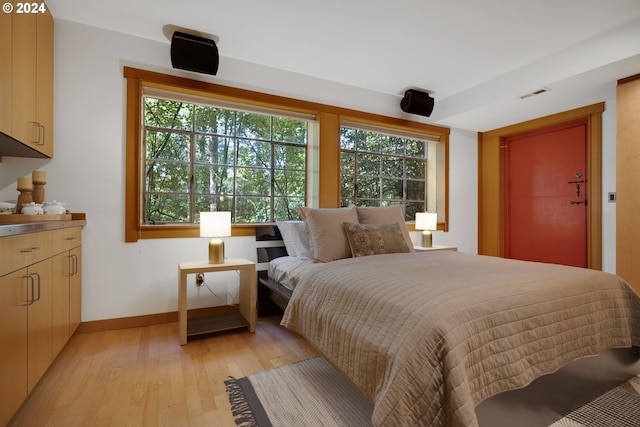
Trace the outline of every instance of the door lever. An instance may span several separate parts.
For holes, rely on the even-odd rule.
[[[580,201],[571,201],[570,203],[571,205],[575,205],[584,204],[586,207],[587,205],[587,200],[582,200]]]

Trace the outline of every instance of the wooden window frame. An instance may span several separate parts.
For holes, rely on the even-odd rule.
[[[445,160],[444,165],[444,221],[439,228],[446,231],[448,222],[448,147],[450,130],[443,127],[307,101],[242,89],[124,66],[123,74],[126,80],[126,115],[125,136],[126,140],[125,189],[125,242],[135,242],[141,239],[199,237],[199,226],[195,224],[146,225],[140,223],[141,199],[141,142],[142,92],[144,86],[258,106],[314,115],[318,124],[319,132],[317,156],[318,165],[317,194],[308,194],[307,199],[314,199],[310,206],[331,208],[340,206],[340,125],[343,120],[403,131],[413,132],[436,138],[444,145]],[[256,225],[232,225],[232,236],[254,235]]]

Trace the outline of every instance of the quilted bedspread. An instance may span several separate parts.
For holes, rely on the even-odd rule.
[[[374,404],[373,421],[374,426],[478,426],[474,407],[484,399],[498,393],[522,387],[541,375],[553,372],[574,359],[595,354],[606,348],[640,346],[640,299],[630,286],[617,276],[592,270],[443,251],[423,253],[376,255],[335,261],[307,273],[300,279],[282,320],[283,325],[299,333],[320,350]]]

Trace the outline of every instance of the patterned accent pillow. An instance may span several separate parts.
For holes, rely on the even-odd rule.
[[[390,224],[364,224],[350,223],[344,222],[343,226],[346,232],[351,249],[352,256],[356,257],[380,254],[395,253],[406,253],[410,252],[409,248],[402,233],[400,225],[396,223]]]
[[[358,222],[361,224],[383,224],[398,223],[402,233],[410,252],[415,252],[413,244],[406,225],[403,209],[401,205],[391,205],[393,206],[379,207],[356,207],[358,218]]]

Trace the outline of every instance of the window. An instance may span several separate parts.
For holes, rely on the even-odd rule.
[[[360,128],[353,126],[342,126],[340,130],[340,142],[341,206],[353,204],[360,206],[386,206],[400,204],[404,206],[406,220],[411,221],[415,218],[415,213],[427,211],[428,191],[430,187],[435,190],[435,185],[428,186],[429,152],[433,153],[429,146],[437,144],[424,139],[382,132],[376,129]]]
[[[449,129],[443,127],[297,99],[144,70],[125,66],[123,72],[126,82],[126,160],[124,242],[135,242],[141,239],[198,237],[197,212],[212,209],[230,209],[235,217],[231,235],[254,236],[254,224],[288,218],[297,219],[294,207],[302,205],[329,208],[341,205],[341,127],[370,131],[404,138],[428,141],[426,159],[426,208],[431,212],[437,211],[446,230],[447,210],[447,164]],[[401,201],[399,196],[378,199],[381,204]],[[403,194],[402,204],[417,200]],[[414,220],[409,210],[406,220]]]
[[[144,94],[143,101],[144,186],[142,221],[148,224],[189,223],[197,222],[197,214],[202,211],[231,211],[233,223],[260,223],[297,217],[296,208],[305,205],[306,173],[306,149],[308,130],[307,121],[302,119],[240,110],[181,100],[178,94],[168,99]]]

